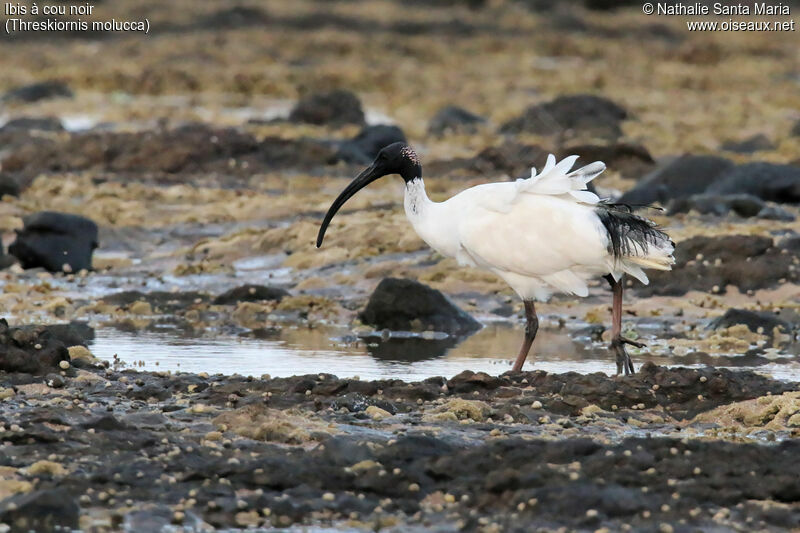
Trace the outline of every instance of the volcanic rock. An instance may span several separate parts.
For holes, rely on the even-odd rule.
[[[337,89],[330,91],[311,94],[301,99],[290,113],[289,120],[293,122],[308,123],[312,124],[338,126],[346,124],[365,124],[365,117],[360,100],[353,92]]]
[[[92,220],[81,216],[49,211],[44,211],[25,217],[23,230],[17,230],[17,238],[9,247],[9,252],[19,259],[24,269],[42,267],[52,272],[76,272],[83,269],[92,270],[92,253],[98,245],[98,227]]]
[[[364,323],[380,329],[401,330],[433,330],[458,335],[468,334],[481,328],[480,323],[458,308],[440,292],[425,285],[409,279],[387,278],[382,280],[371,296],[365,309],[358,316]]]

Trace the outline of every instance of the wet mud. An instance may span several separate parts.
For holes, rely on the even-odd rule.
[[[415,529],[495,531],[566,528],[626,530],[656,529],[662,523],[679,528],[789,528],[799,524],[797,438],[800,427],[797,383],[778,382],[750,372],[675,369],[646,365],[633,377],[527,372],[497,376],[467,371],[450,379],[434,378],[412,384],[397,380],[362,381],[321,374],[281,378],[139,372],[73,360],[73,365],[54,369],[58,381],[15,372],[4,374],[0,436],[7,452],[2,457],[0,517],[15,530],[52,524],[112,531],[148,519],[160,528],[172,524],[192,530],[215,527],[287,527],[298,524],[404,531]]]

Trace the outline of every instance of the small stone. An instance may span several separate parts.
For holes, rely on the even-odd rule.
[[[371,405],[366,408],[365,413],[373,420],[382,420],[388,418],[392,416],[392,414],[385,410],[377,406]]]
[[[421,489],[420,488],[419,484],[415,483],[411,483],[410,485],[409,483],[408,490],[411,492],[417,492]]]
[[[327,492],[323,494],[322,499],[326,501],[333,501],[335,500],[335,496],[334,494],[330,492]]]
[[[543,406],[541,402],[537,400],[533,402],[531,406],[534,409],[541,409]]]
[[[62,370],[66,370],[70,368],[70,362],[65,360],[63,360],[59,362],[59,366]]]

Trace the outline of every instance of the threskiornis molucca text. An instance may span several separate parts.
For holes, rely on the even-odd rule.
[[[554,292],[584,297],[588,295],[587,280],[602,276],[610,283],[613,292],[611,352],[616,356],[617,373],[633,374],[634,367],[624,345],[645,346],[621,335],[623,280],[626,273],[647,285],[648,279],[643,269],[670,270],[673,264],[674,243],[655,223],[632,213],[629,207],[604,201],[587,189],[587,183],[606,169],[601,161],[570,171],[578,156],[567,157],[558,163],[552,154],[539,174],[533,168],[530,179],[482,184],[469,188],[442,202],[433,202],[427,196],[418,157],[411,147],[403,143],[394,143],[382,149],[373,163],[353,180],[331,205],[320,227],[316,245],[320,247],[331,220],[346,201],[370,183],[386,175],[399,174],[405,181],[405,212],[416,233],[431,247],[443,255],[455,258],[459,264],[487,269],[506,281],[525,303],[526,323],[524,341],[513,367],[514,372],[521,370],[538,330],[538,322],[534,302],[547,300]]]

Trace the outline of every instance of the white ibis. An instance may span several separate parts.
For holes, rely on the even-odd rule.
[[[578,156],[570,156],[557,163],[554,155],[549,155],[545,166],[539,174],[533,168],[530,179],[482,184],[469,188],[442,202],[432,202],[426,194],[419,159],[412,148],[403,143],[394,143],[382,149],[373,163],[353,180],[332,203],[320,227],[316,244],[320,248],[330,221],[346,201],[370,183],[386,175],[399,174],[405,181],[405,212],[415,231],[428,245],[443,255],[456,258],[459,264],[482,268],[492,272],[508,283],[524,302],[526,321],[524,341],[513,367],[515,373],[521,370],[538,330],[538,322],[534,302],[547,300],[554,292],[584,297],[588,295],[587,280],[602,275],[610,284],[613,292],[611,352],[616,355],[617,373],[633,374],[634,367],[624,345],[645,346],[621,335],[623,280],[625,273],[647,285],[648,279],[643,269],[672,270],[674,242],[651,221],[636,215],[626,206],[602,201],[585,185],[605,170],[603,162],[595,162],[570,172]]]

